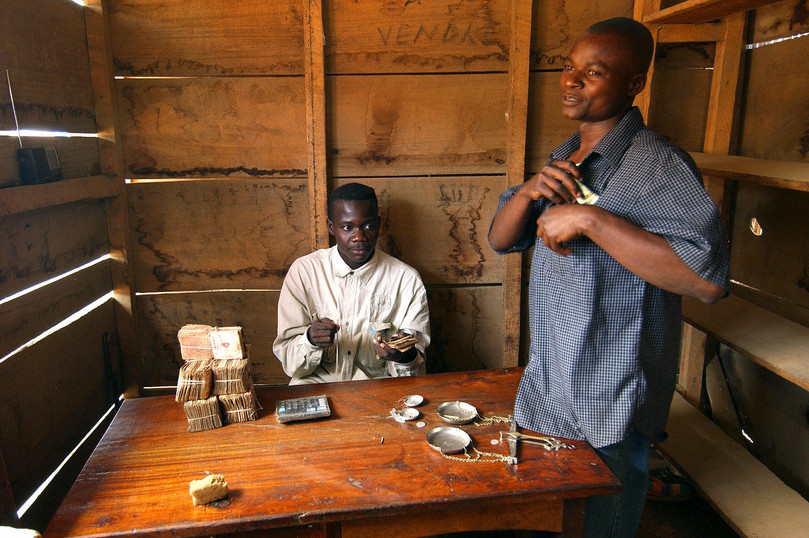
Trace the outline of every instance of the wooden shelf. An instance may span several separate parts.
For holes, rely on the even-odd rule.
[[[715,304],[708,305],[692,299],[683,299],[683,320],[715,338],[748,357],[756,363],[804,389],[809,391],[809,329],[735,296],[729,296]]]
[[[705,22],[752,9],[778,1],[779,0],[687,0],[674,6],[648,14],[643,17],[643,23],[696,23]]]
[[[117,196],[120,192],[120,188],[111,177],[101,175],[57,181],[57,182],[0,189],[0,217],[8,216],[46,207],[88,199],[103,199]]]
[[[690,153],[704,175],[788,189],[809,192],[809,163],[765,160],[746,157],[699,153]]]
[[[809,526],[809,503],[780,479],[741,445],[737,443],[677,393],[675,392],[666,429],[669,436],[667,440],[657,445],[668,459],[695,484],[702,495],[741,536],[798,536],[803,534]]]

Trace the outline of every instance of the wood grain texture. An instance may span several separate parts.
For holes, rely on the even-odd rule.
[[[680,357],[677,383],[678,389],[693,406],[699,407],[702,394],[703,382],[706,360],[706,334],[688,323],[683,323],[680,351]]]
[[[715,43],[695,42],[688,43],[658,43],[655,52],[654,64],[656,69],[664,70],[677,69],[710,69],[714,66],[715,50]],[[657,80],[655,77],[655,85]]]
[[[741,298],[733,295],[713,305],[706,305],[690,299],[683,301],[683,319],[700,330],[716,337],[716,339],[741,353],[753,361],[805,390],[809,390],[809,367],[806,360],[806,351],[809,347],[809,328],[793,322]]]
[[[533,4],[514,0],[511,7],[511,38],[509,64],[509,96],[507,116],[507,186],[519,185],[525,181],[527,114],[530,91],[530,52],[532,13]],[[503,335],[502,366],[515,366],[519,363],[520,341],[520,316],[521,284],[522,278],[520,256],[503,257]]]
[[[470,510],[446,510],[428,513],[415,518],[411,515],[407,515],[344,521],[340,524],[341,538],[366,538],[370,536],[394,535],[398,538],[415,538],[453,533],[462,528],[473,529],[475,534],[487,531],[498,531],[513,532],[517,529],[547,529],[560,532],[563,527],[563,506],[559,503],[545,503],[513,501],[506,506],[483,506]],[[567,502],[564,508],[567,511]]]
[[[443,400],[469,401],[484,417],[510,414],[522,369],[514,369],[261,389],[257,393],[262,410],[257,421],[230,425],[219,429],[189,434],[182,407],[170,397],[140,398],[126,402],[45,533],[50,536],[129,533],[156,530],[180,536],[256,531],[294,525],[334,523],[344,520],[409,515],[415,522],[423,515],[459,510],[474,510],[502,506],[505,515],[514,502],[552,503],[615,491],[618,481],[584,442],[575,442],[577,449],[551,452],[532,446],[520,447],[520,465],[454,462],[443,458],[425,442],[426,431],[445,425],[434,412]],[[332,414],[328,419],[279,425],[271,413],[278,399],[317,394],[328,395]],[[208,472],[223,473],[232,491],[227,508],[193,507],[188,492],[189,481],[204,476]],[[421,394],[427,400],[420,409],[427,427],[420,429],[411,423],[398,424],[389,418],[388,410],[402,395]],[[479,449],[504,453],[504,448],[490,445],[504,424],[466,428]],[[468,525],[453,530],[474,530]]]
[[[540,2],[534,2],[533,33],[531,52],[531,69],[562,69],[564,59],[575,41],[587,27],[596,22],[613,17],[622,16],[631,17],[633,10],[633,0],[587,0],[572,2],[565,0],[544,0]]]
[[[648,15],[644,17],[643,22],[648,23],[699,23],[737,14],[743,14],[748,10],[777,1],[778,0],[686,0],[681,2],[671,2],[669,7]]]
[[[759,294],[777,298],[781,301],[794,304],[809,312],[809,229],[809,193],[792,191],[742,183],[738,187],[733,221],[731,259],[731,274],[734,281],[755,291]],[[750,224],[753,217],[758,221],[763,231],[759,237],[751,233]]]
[[[4,297],[70,270],[109,252],[106,233],[106,218],[102,202],[80,202],[74,204],[57,206],[7,217],[0,219],[0,252],[4,253],[0,265],[0,297]]]
[[[739,155],[775,160],[809,162],[809,109],[806,105],[806,97],[809,93],[809,78],[800,75],[800,71],[795,62],[795,58],[806,58],[809,54],[809,39],[792,40],[749,51],[748,80],[742,114]],[[772,104],[773,80],[779,82],[777,107]]]
[[[305,177],[307,173],[304,81],[302,77],[197,78],[152,80],[136,79],[118,80],[119,117],[125,165],[126,178],[223,177],[227,176],[258,177]]]
[[[123,186],[108,176],[91,176],[62,180],[52,183],[14,187],[0,190],[0,217],[4,217],[57,205],[87,200],[94,200],[114,198],[120,194],[119,188]]]
[[[52,327],[108,292],[112,289],[110,270],[111,261],[107,260],[4,304],[0,305],[0,357],[4,356]]]
[[[806,424],[806,409],[809,404],[809,392],[751,361],[746,357],[726,346],[719,346],[723,379],[727,380],[732,418],[735,422],[735,428],[729,432],[757,458],[790,487],[805,498],[809,495],[809,470],[804,464],[809,448],[809,429]],[[742,430],[754,441],[749,444],[741,435]]]
[[[742,50],[745,44],[744,35],[746,16],[743,12],[725,17],[725,34],[723,39],[716,43],[714,64],[703,151],[710,153],[729,154],[734,136],[733,127],[740,110],[736,106],[740,81]]]
[[[429,372],[442,372],[500,368],[504,363],[502,343],[504,339],[502,314],[503,288],[499,286],[485,287],[442,288],[428,289],[432,341],[427,351]]]
[[[377,243],[380,249],[400,259],[418,270],[426,285],[499,283],[502,275],[502,261],[489,247],[486,236],[497,205],[497,198],[506,185],[503,176],[461,177],[374,178],[361,181],[375,189],[378,198],[382,229]],[[349,181],[335,180],[335,187]]]
[[[656,69],[651,98],[651,105],[647,123],[650,128],[668,137],[676,144],[689,151],[701,151],[704,143],[711,83],[711,71],[687,68],[685,69]]]
[[[331,174],[336,177],[361,176],[419,175],[504,173],[506,169],[506,117],[508,89],[507,74],[470,74],[463,75],[344,76],[328,77],[326,92],[329,97],[327,134],[331,153]]]
[[[756,9],[751,14],[749,24],[751,28],[750,42],[755,43],[792,36],[809,30],[809,11],[804,0],[783,0]]]
[[[102,336],[105,331],[113,331],[112,304],[108,302],[61,330],[4,361],[0,366],[0,445],[7,466],[12,490],[15,498],[25,500],[54,469],[102,415],[111,402],[104,376]]]
[[[751,183],[759,185],[799,191],[809,192],[809,163],[790,161],[779,161],[737,156],[732,156],[690,152],[696,163],[704,173],[731,181]]]
[[[179,181],[129,184],[126,192],[132,208],[131,218],[134,248],[132,263],[138,292],[218,289],[259,288],[279,289],[284,274],[293,260],[310,251],[308,203],[306,180],[236,180]]]
[[[695,483],[700,493],[732,527],[741,536],[797,536],[803,534],[809,524],[809,503],[796,492],[787,486],[742,446],[738,444],[725,434],[719,428],[675,392],[667,427],[669,439],[659,446],[668,459]]]
[[[115,88],[109,17],[109,3],[105,0],[86,0],[85,21],[99,135],[98,143],[101,168],[105,174],[109,175],[120,189],[120,194],[107,203],[107,222],[111,256],[114,261],[111,268],[115,300],[115,315],[117,335],[121,350],[122,390],[129,398],[138,394],[138,367],[139,361],[136,355],[136,316],[133,311],[134,299],[134,282],[131,268],[132,238],[129,223],[128,202],[124,185],[122,148],[118,115],[117,92]]]
[[[83,10],[73,2],[55,2],[48,0],[8,0],[3,3],[3,15],[0,19],[0,57],[3,63],[0,73],[6,94],[5,68],[9,70],[20,129],[44,129],[95,133],[95,112],[89,70]],[[14,125],[12,112],[7,99],[0,102],[0,114],[3,125]]]
[[[272,351],[272,344],[277,331],[277,305],[279,292],[275,290],[254,290],[250,291],[228,291],[216,292],[144,295],[137,298],[137,310],[139,314],[141,367],[142,371],[142,386],[175,386],[182,362],[177,333],[184,324],[201,323],[213,326],[241,326],[243,342],[250,345],[251,376],[255,383],[270,384],[287,384],[289,380]]]
[[[111,43],[117,75],[148,76],[278,74],[303,74],[303,47],[302,2],[267,2],[259,0],[243,0],[236,2],[223,0],[109,0]]]
[[[324,53],[324,35],[322,5],[320,0],[310,0],[305,4],[304,15],[305,97],[307,141],[307,164],[309,184],[310,218],[310,233],[312,250],[328,247],[328,233],[326,223],[328,216],[328,192],[326,162],[326,112]]]
[[[435,0],[427,2],[360,0],[333,0],[324,3],[324,20],[326,39],[326,71],[331,74],[374,73],[406,73],[496,71],[505,72],[508,66],[510,31],[509,18],[510,0],[473,0],[459,3],[453,0]]]
[[[538,172],[546,163],[551,152],[561,143],[578,130],[577,122],[564,118],[561,112],[561,90],[559,84],[560,74],[556,72],[540,72],[531,74],[531,92],[528,110],[526,153],[526,175]]]
[[[674,24],[660,25],[657,34],[657,43],[665,45],[668,44],[712,44],[724,39],[725,25],[721,20],[705,23],[683,24]],[[658,25],[649,25],[653,28],[658,28]]]

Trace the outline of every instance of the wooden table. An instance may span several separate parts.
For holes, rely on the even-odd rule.
[[[446,425],[435,412],[443,401],[460,400],[474,405],[482,416],[507,416],[511,412],[522,368],[454,373],[427,376],[290,387],[270,387],[257,390],[262,408],[258,420],[190,434],[182,405],[169,396],[126,400],[46,530],[45,536],[81,536],[156,535],[188,536],[278,532],[282,535],[355,536],[415,536],[465,530],[524,529],[561,531],[565,503],[580,505],[587,496],[617,492],[620,483],[586,443],[575,441],[576,449],[551,452],[535,446],[519,446],[519,464],[450,461],[426,443],[426,434],[435,427]],[[322,420],[279,424],[274,417],[275,400],[314,394],[328,394],[333,415]],[[189,482],[208,473],[223,474],[230,488],[229,502],[194,507],[189,494]],[[491,443],[508,424],[470,425],[462,426],[479,450],[507,454],[508,446]],[[412,393],[425,397],[419,420],[399,424],[388,415],[395,401]]]

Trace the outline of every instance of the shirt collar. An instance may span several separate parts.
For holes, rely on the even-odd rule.
[[[340,255],[337,246],[332,246],[330,255],[332,270],[335,277],[340,278],[344,278],[352,274],[356,275],[364,284],[370,279],[374,268],[378,264],[379,254],[378,248],[375,248],[372,256],[367,262],[357,269],[353,269],[347,265]]]
[[[615,127],[608,132],[594,147],[590,154],[596,153],[607,159],[612,167],[617,167],[623,155],[637,133],[645,126],[641,113],[637,107],[631,107]],[[580,145],[580,133],[578,131],[554,150],[550,159],[567,159]]]

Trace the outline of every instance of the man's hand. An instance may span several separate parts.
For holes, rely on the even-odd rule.
[[[536,174],[524,183],[517,192],[496,214],[493,221],[488,234],[488,240],[493,249],[500,251],[506,251],[514,246],[521,237],[526,227],[534,202],[544,197],[555,204],[570,205],[575,201],[575,197],[582,195],[575,181],[581,177],[580,171],[573,162],[556,160],[546,165]]]
[[[581,196],[581,192],[574,179],[581,179],[581,174],[574,162],[557,160],[551,162],[545,166],[536,174],[524,183],[519,193],[534,200],[544,197],[556,204],[574,203],[576,196]]]
[[[307,331],[307,339],[314,345],[321,348],[329,348],[334,342],[334,337],[339,327],[337,323],[328,318],[319,318],[321,319],[314,320]]]
[[[391,347],[383,342],[382,338],[376,337],[372,340],[376,349],[377,357],[382,360],[387,360],[399,363],[408,363],[415,359],[417,352],[415,345],[405,351],[400,351]],[[391,337],[391,339],[396,339],[411,335],[408,334],[400,331]]]
[[[591,211],[600,209],[595,207],[575,204],[553,206],[546,209],[537,221],[537,235],[548,248],[561,255],[571,254],[571,250],[562,243],[581,237],[583,233],[582,222]]]

